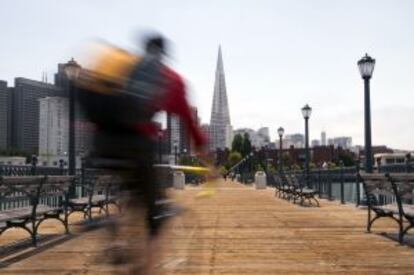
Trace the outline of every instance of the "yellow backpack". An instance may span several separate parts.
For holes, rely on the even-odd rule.
[[[88,91],[107,94],[111,94],[125,87],[132,70],[141,59],[140,57],[120,48],[106,44],[101,44],[97,56],[90,70],[83,70],[78,80],[78,85]]]

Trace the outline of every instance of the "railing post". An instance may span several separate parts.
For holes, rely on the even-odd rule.
[[[321,170],[322,169],[318,168],[318,195],[320,199],[322,196],[322,190],[321,175]]]
[[[345,204],[344,191],[344,165],[342,161],[340,163],[340,192],[341,200],[341,204]]]
[[[309,177],[308,175],[309,187],[310,185],[311,189],[314,189],[315,185],[314,180],[312,179],[314,179],[313,175],[314,173],[314,169],[309,169]]]
[[[409,152],[406,156],[406,173],[410,173],[411,171],[411,155]]]
[[[86,160],[83,158],[82,157],[81,164],[81,176],[80,174],[81,178],[81,196],[84,197],[85,195],[85,184],[86,168]]]
[[[333,200],[332,193],[332,179],[331,170],[328,170],[328,181],[327,179],[328,187],[328,198],[329,200]]]
[[[36,155],[33,154],[32,156],[31,163],[32,167],[31,168],[31,175],[36,175],[36,168],[38,160]]]
[[[382,165],[381,160],[379,157],[377,160],[377,171],[378,173],[382,173],[383,172],[382,169]]]
[[[355,179],[356,187],[356,206],[359,206],[360,204],[360,185],[357,174],[359,174],[360,168],[360,163],[361,162],[357,161],[356,166],[356,175]]]
[[[64,161],[65,160],[61,159],[59,161],[59,166],[61,175],[64,175]]]

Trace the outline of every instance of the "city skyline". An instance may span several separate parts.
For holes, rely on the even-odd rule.
[[[46,82],[46,79],[43,77],[41,81],[28,79],[19,77],[16,77],[15,80],[19,84],[22,80],[35,83],[35,85],[50,85],[46,87],[50,87],[54,86],[57,88],[62,85],[59,81],[59,73],[62,73],[62,66],[65,64],[57,64],[58,69],[55,74],[55,78],[54,82]],[[320,145],[324,146],[335,145],[334,140],[339,139],[346,138],[350,138],[352,143],[352,136],[346,136],[342,135],[334,136],[330,136],[328,132],[324,130],[320,133],[322,138],[315,138],[310,141],[318,141]],[[301,135],[303,139],[304,139],[304,133],[298,132],[286,132],[283,137],[285,141],[284,148],[289,148],[291,144],[296,148],[300,148],[304,147],[304,141],[305,140],[301,141],[302,145],[296,145],[290,143],[286,143],[286,140],[289,140],[290,136]],[[221,49],[219,46],[219,52],[217,62],[216,75],[219,71],[219,78],[220,80],[222,75],[224,76],[221,51]],[[238,128],[232,130],[233,133],[243,132],[247,130],[255,132],[265,128],[270,128],[266,126],[253,128],[246,127],[242,127]],[[14,89],[16,86],[10,86],[6,87],[4,80],[0,83],[5,86],[2,88]],[[363,147],[363,144],[352,144],[352,148],[353,147]],[[278,137],[269,140],[269,142],[278,142]],[[213,117],[214,104],[216,100],[213,99],[212,114]],[[323,139],[322,135],[324,135],[325,141],[326,145],[323,145]],[[166,126],[169,126],[168,119],[168,114],[167,117]],[[341,146],[344,148],[350,148],[350,146]],[[378,144],[377,146],[383,145],[387,146],[387,144]],[[219,93],[217,97],[223,97]],[[402,148],[400,148],[392,148],[398,150]],[[411,150],[409,149],[403,148],[403,150]],[[14,140],[11,144],[16,142]],[[78,145],[82,147],[81,143]],[[254,141],[255,137],[251,140]],[[180,128],[182,126],[176,126]],[[179,130],[183,132],[183,129]],[[313,145],[310,147],[314,147]]]
[[[412,139],[414,132],[410,127],[414,113],[414,104],[412,93],[414,83],[409,76],[414,55],[410,50],[414,44],[411,27],[414,22],[409,13],[414,4],[408,1],[391,2],[387,1],[339,1],[335,3],[328,1],[247,1],[222,3],[217,1],[194,4],[190,2],[170,3],[159,1],[144,4],[138,1],[125,1],[122,7],[116,2],[87,1],[72,1],[63,5],[49,1],[39,1],[32,3],[25,1],[13,1],[2,5],[7,12],[0,20],[0,29],[7,37],[0,47],[0,79],[8,81],[8,86],[12,86],[14,76],[40,80],[44,71],[48,72],[48,79],[52,79],[56,64],[69,60],[71,56],[81,60],[85,50],[84,45],[98,36],[128,49],[134,49],[136,39],[130,36],[141,30],[158,29],[174,42],[172,52],[168,60],[170,64],[185,76],[192,100],[198,108],[202,122],[208,122],[214,83],[214,72],[217,48],[220,43],[225,53],[227,92],[230,99],[230,115],[235,129],[245,127],[257,129],[263,126],[269,127],[272,141],[276,139],[276,129],[282,125],[288,133],[302,133],[305,125],[299,109],[307,103],[314,109],[310,121],[310,139],[319,139],[321,131],[326,130],[329,136],[352,136],[354,144],[363,144],[363,83],[355,63],[367,52],[376,59],[377,63],[372,80],[372,132],[374,145],[387,145],[393,148],[413,150]]]

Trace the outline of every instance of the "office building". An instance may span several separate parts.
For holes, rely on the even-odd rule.
[[[326,133],[327,132],[323,131],[321,133],[321,141],[320,145],[323,146],[327,146]]]
[[[253,147],[257,148],[261,148],[269,145],[270,142],[269,129],[268,127],[264,127],[260,128],[256,131],[252,129],[248,128],[243,128],[237,129],[233,131],[233,139],[235,135],[239,134],[244,137],[244,134],[248,134],[249,138],[250,141]]]
[[[10,115],[9,111],[10,97],[10,91],[7,86],[7,82],[3,81],[0,81],[0,149],[7,149],[9,145],[9,135],[10,130],[9,119]]]
[[[58,156],[62,157],[66,157],[68,153],[69,135],[69,104],[67,98],[59,97],[48,97],[39,99],[39,107],[40,111],[39,120],[39,156],[48,162],[50,162],[50,158]]]
[[[218,148],[222,149],[231,147],[232,137],[232,126],[231,126],[229,109],[226,86],[224,70],[221,47],[219,48],[217,63],[215,76],[215,80],[213,100],[212,106],[211,117],[209,128],[209,135],[212,140],[210,150],[214,151]]]
[[[311,147],[315,147],[320,146],[320,141],[316,139],[315,139],[311,141]]]
[[[169,149],[170,154],[175,154],[176,149],[178,154],[191,154],[193,151],[193,146],[190,133],[188,128],[187,128],[185,123],[178,116],[171,114],[167,114],[167,129]],[[196,124],[200,123],[199,122],[197,109],[195,107],[191,107],[191,114]],[[174,147],[177,146],[177,148]]]
[[[286,149],[291,147],[292,146],[295,148],[304,148],[305,140],[305,138],[303,134],[298,133],[296,134],[286,134],[283,140],[283,148],[285,148]]]
[[[64,94],[62,89],[51,84],[24,78],[15,78],[15,83],[12,95],[12,147],[26,152],[36,154],[39,149],[39,99],[46,97],[60,97]]]
[[[335,148],[340,147],[344,149],[350,149],[352,146],[352,137],[334,137],[336,138],[328,139],[328,141],[329,145],[333,145]]]

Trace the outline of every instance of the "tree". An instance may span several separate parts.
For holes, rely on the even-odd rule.
[[[230,169],[232,167],[239,162],[242,158],[241,154],[238,152],[234,151],[232,152],[231,152],[228,158],[228,163]]]
[[[293,165],[294,163],[294,162],[291,157],[290,154],[286,153],[285,152],[282,156],[283,160],[283,166],[287,166],[288,167]]]
[[[270,162],[267,167],[267,171],[269,174],[273,174],[276,173],[277,169],[276,168],[278,167],[274,167]]]
[[[204,166],[197,157],[196,157],[189,155],[184,155],[180,157],[179,162],[181,165],[194,166]]]
[[[266,171],[265,170],[261,164],[258,164],[255,168],[256,172],[259,171],[264,172],[262,171]]]
[[[220,165],[219,169],[218,169],[220,174],[224,176],[225,175],[229,172],[228,171],[226,168],[227,167],[221,166]]]
[[[252,147],[248,132],[247,134],[245,132],[242,141],[242,149],[241,153],[243,157],[247,156],[252,150]]]
[[[351,152],[347,152],[347,151],[340,150],[338,153],[338,159],[343,162],[344,166],[351,166],[355,165],[355,162],[354,157]]]
[[[241,134],[236,134],[233,139],[232,146],[232,152],[237,152],[242,153],[243,143],[243,136],[242,138]]]

